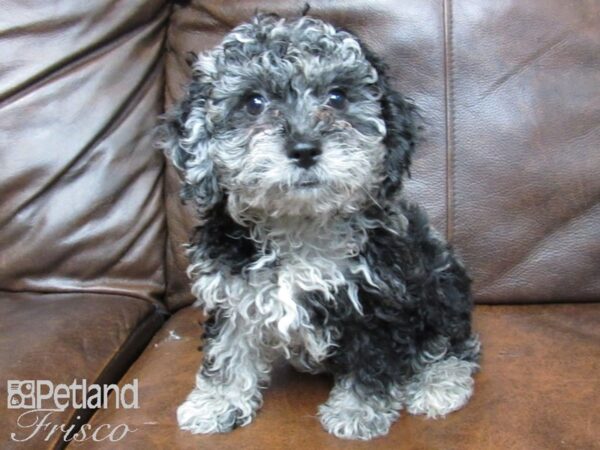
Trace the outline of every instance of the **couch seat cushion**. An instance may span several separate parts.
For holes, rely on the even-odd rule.
[[[264,406],[252,424],[224,435],[194,435],[178,430],[174,412],[193,386],[195,373],[201,360],[199,313],[192,309],[182,309],[169,320],[122,380],[127,383],[139,379],[140,408],[136,410],[111,409],[98,411],[91,419],[91,427],[125,424],[136,431],[128,433],[121,442],[124,447],[143,450],[168,448],[189,449],[375,449],[380,448],[411,449],[475,449],[594,448],[600,441],[600,378],[600,304],[559,305],[477,306],[475,314],[475,327],[482,339],[484,350],[481,373],[477,374],[475,396],[465,408],[440,420],[429,420],[404,414],[392,428],[389,436],[367,443],[338,440],[323,431],[316,417],[317,406],[326,400],[331,383],[330,378],[299,374],[286,367],[277,369],[271,388],[265,392]],[[93,444],[87,443],[84,448],[114,448],[114,443],[106,441]]]
[[[70,407],[61,412],[52,412],[47,421],[52,424],[45,430],[34,427],[19,428],[16,421],[26,409],[8,409],[7,404],[7,380],[47,380],[57,384],[84,380],[88,383],[113,383],[117,381],[144,347],[162,322],[162,317],[156,305],[148,301],[126,296],[85,293],[44,294],[40,293],[14,293],[0,292],[0,448],[33,449],[61,447],[63,434],[58,430],[46,438],[53,425],[68,427],[72,424],[87,420],[90,414],[86,411],[77,411]],[[27,417],[21,422],[29,426],[35,421]],[[22,442],[14,442],[10,436],[14,433],[15,439],[26,440]]]

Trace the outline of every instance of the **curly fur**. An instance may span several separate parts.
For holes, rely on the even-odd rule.
[[[318,410],[324,428],[342,438],[368,439],[385,434],[404,404],[410,413],[439,417],[464,405],[472,392],[472,374],[478,368],[479,344],[471,332],[469,278],[447,244],[431,228],[421,210],[401,197],[402,178],[408,171],[416,140],[415,107],[389,86],[384,64],[353,35],[309,16],[289,21],[274,15],[260,15],[230,32],[220,46],[192,61],[193,77],[184,100],[165,118],[160,145],[183,175],[183,199],[194,201],[201,222],[188,249],[193,292],[210,319],[206,324],[204,361],[191,394],[178,410],[179,426],[195,433],[222,432],[249,423],[262,403],[261,390],[267,385],[272,362],[282,354],[301,371],[332,373],[337,380],[329,401]],[[316,143],[322,151],[314,167],[299,167],[285,151],[296,140]],[[252,94],[261,94],[267,103],[261,114],[249,114],[244,104]],[[326,102],[331,89],[342,90],[347,98],[343,108],[334,108]]]

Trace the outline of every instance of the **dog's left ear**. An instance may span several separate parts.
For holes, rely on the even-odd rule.
[[[378,73],[378,85],[381,95],[381,104],[382,116],[387,130],[384,142],[388,150],[385,163],[385,176],[379,194],[384,199],[389,198],[402,187],[402,179],[405,174],[410,176],[410,168],[411,160],[416,144],[418,128],[416,124],[417,112],[415,106],[391,87],[387,73],[387,65],[361,42],[362,51],[366,58]]]

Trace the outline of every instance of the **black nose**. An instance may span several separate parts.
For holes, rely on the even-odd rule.
[[[318,144],[306,142],[296,142],[290,144],[287,149],[287,156],[296,161],[296,164],[301,167],[306,169],[314,165],[317,161],[318,156],[323,152]]]

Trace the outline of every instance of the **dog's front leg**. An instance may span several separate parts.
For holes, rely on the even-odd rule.
[[[248,327],[236,324],[234,320],[228,319],[222,323],[214,337],[208,337],[204,347],[204,361],[196,377],[196,386],[177,410],[177,418],[180,427],[193,433],[208,433],[227,432],[238,426],[245,426],[251,422],[262,402],[262,395],[259,389],[268,383],[271,364],[265,352],[248,331]]]
[[[341,438],[367,440],[387,434],[391,425],[399,416],[399,412],[402,407],[402,393],[396,386],[392,386],[385,392],[374,392],[366,388],[356,381],[352,375],[338,377],[326,403],[319,407],[320,420],[324,428],[330,433]]]

